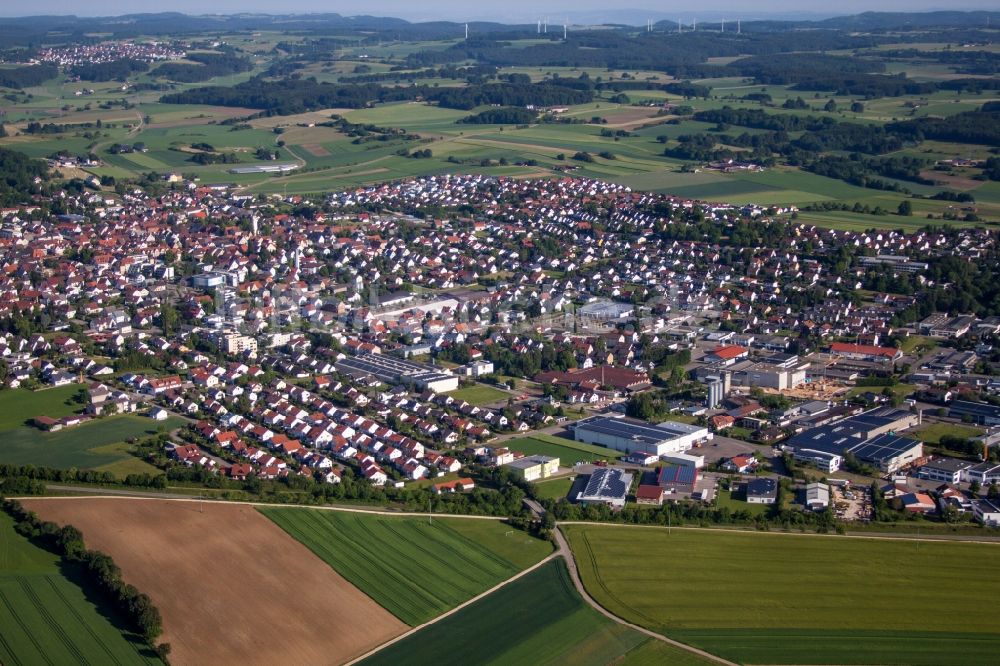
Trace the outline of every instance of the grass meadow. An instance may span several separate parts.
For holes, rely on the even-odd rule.
[[[931,609],[959,608],[971,598],[990,598],[1000,592],[1000,580],[989,574],[1000,562],[1000,546],[994,544],[851,538],[741,532],[645,529],[571,525],[564,527],[588,591],[608,610],[630,621],[736,661],[751,664],[991,664],[1000,648],[1000,635],[990,614],[936,612]]]

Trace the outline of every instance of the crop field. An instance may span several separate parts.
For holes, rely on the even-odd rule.
[[[475,384],[475,385],[450,392],[447,394],[456,400],[462,400],[474,405],[482,405],[494,403],[500,401],[506,401],[510,394],[504,391],[482,384]]]
[[[606,460],[620,458],[623,454],[614,450],[573,441],[562,438],[538,435],[508,440],[503,444],[512,451],[519,451],[529,455],[544,455],[560,458],[560,466],[569,467],[579,462],[592,462],[596,460]]]
[[[123,664],[157,664],[159,660],[139,637],[126,633],[119,629],[72,579],[80,572],[61,566],[58,557],[36,546],[15,531],[13,520],[5,513],[0,513],[0,662],[11,665],[28,664],[110,663]]]
[[[160,640],[172,644],[171,662],[181,664],[222,663],[275,663],[322,664],[347,662],[406,630],[404,625],[253,508],[245,505],[123,498],[85,498],[30,499],[22,502],[43,519],[76,526],[82,531],[86,545],[110,554],[121,568],[124,580],[149,595],[164,617],[164,633]],[[316,631],[318,621],[331,630]]]
[[[603,666],[610,663],[628,663],[701,664],[698,660],[684,661],[688,654],[609,620],[585,604],[573,588],[563,561],[557,560],[547,564],[454,614],[380,651],[362,662],[367,666],[407,663],[462,664],[578,664],[582,666]],[[622,657],[632,654],[634,650],[637,658],[619,662]],[[657,642],[660,646],[650,649],[645,648],[649,642]]]
[[[413,626],[425,622],[508,578],[547,555],[551,545],[511,529],[501,522],[437,518],[431,520],[297,509],[262,508],[261,512],[307,547],[339,573],[404,622]]]
[[[21,465],[29,464],[63,469],[74,467],[85,469],[92,469],[134,459],[121,447],[107,447],[132,438],[156,433],[161,426],[167,431],[180,426],[185,422],[175,416],[160,423],[143,416],[130,414],[103,418],[51,433],[42,431],[32,426],[22,426],[0,432],[0,462]]]
[[[954,607],[974,594],[987,598],[1000,593],[1000,579],[981,575],[1000,564],[1000,544],[866,539],[797,535],[623,528],[565,525],[585,586],[598,602],[621,617],[741,663],[932,664],[993,664],[1000,645],[1000,634],[991,618],[980,614],[937,614],[932,624],[917,609]]]

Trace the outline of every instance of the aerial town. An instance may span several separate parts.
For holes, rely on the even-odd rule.
[[[247,0],[244,13],[192,16],[176,11],[118,16],[108,0],[76,17],[58,13],[0,18],[0,534],[0,664],[583,664],[985,666],[1000,662],[996,619],[971,605],[1000,594],[1000,61],[995,11],[802,13],[765,8],[759,18],[601,8],[514,22],[513,10],[441,9],[441,21],[330,13],[275,15]]]
[[[788,461],[816,468],[826,476],[849,471],[809,507],[835,507],[844,519],[870,520],[870,511],[852,510],[842,492],[867,475],[908,513],[960,512],[996,525],[1000,507],[984,495],[1000,478],[992,427],[1000,424],[1000,381],[990,377],[1000,318],[938,312],[906,322],[921,298],[872,291],[859,303],[856,295],[882,266],[919,274],[930,258],[960,253],[969,259],[995,252],[996,235],[980,230],[857,233],[831,230],[771,219],[788,211],[683,200],[585,178],[540,181],[443,175],[340,192],[313,207],[294,197],[262,200],[183,180],[155,197],[137,189],[118,195],[60,193],[68,214],[33,221],[31,206],[2,210],[3,279],[1,316],[15,323],[3,336],[4,381],[10,388],[81,383],[90,399],[85,415],[57,421],[43,414],[35,423],[46,431],[72,427],[86,419],[139,410],[158,420],[176,413],[187,425],[172,431],[162,453],[175,463],[237,480],[303,475],[338,484],[345,471],[378,486],[454,476],[470,461],[506,467],[523,478],[575,473],[568,461],[546,460],[504,445],[518,434],[539,431],[629,454],[620,465],[650,478],[634,501],[660,503],[681,487],[701,501],[713,501],[721,477],[780,470]],[[976,464],[925,448],[924,433],[951,422],[976,424]],[[618,495],[578,493],[583,502],[623,508],[633,488],[617,484]],[[775,239],[769,244],[737,250],[730,240],[740,228]],[[681,483],[653,473],[657,461],[692,469]],[[748,486],[746,502],[775,501],[774,479],[761,500]],[[711,223],[719,238],[693,238],[689,231]],[[847,247],[856,260],[848,270],[833,269]],[[467,401],[481,386],[492,399]],[[588,474],[613,474],[619,462]]]

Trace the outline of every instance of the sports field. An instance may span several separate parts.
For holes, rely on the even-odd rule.
[[[160,663],[158,659],[139,637],[125,634],[111,622],[80,587],[66,575],[76,575],[76,570],[64,568],[56,555],[35,546],[15,531],[13,521],[6,513],[0,512],[0,663],[13,665],[22,664],[103,664],[107,663],[126,664]]]
[[[286,508],[262,508],[261,512],[312,551],[339,573],[404,622],[411,625],[421,624],[475,596],[540,560],[551,552],[550,544],[514,530],[500,521],[451,518],[410,518]]]
[[[1000,591],[1000,578],[990,574],[1000,563],[1000,545],[957,542],[864,539],[762,533],[648,529],[570,525],[563,528],[571,544],[585,585],[593,597],[610,611],[626,619],[741,663],[760,664],[992,664],[1000,650],[1000,633],[989,613],[946,613],[932,609],[959,608],[971,598],[994,598]]]
[[[646,644],[656,642],[639,633],[609,620],[585,604],[573,588],[563,561],[555,560],[451,616],[388,647],[362,662],[367,666],[409,664],[574,664],[582,666],[604,666],[611,663],[692,665],[704,663],[696,659],[688,661],[688,654],[660,642],[649,649]],[[623,657],[634,653],[636,658],[619,662]]]
[[[563,438],[540,434],[506,441],[504,445],[512,451],[519,451],[529,455],[545,455],[559,458],[561,466],[569,467],[579,462],[592,462],[596,460],[606,460],[619,458],[624,454],[607,448],[574,441]]]
[[[177,664],[326,664],[347,662],[406,630],[404,625],[249,505],[122,498],[83,498],[30,499],[22,502],[43,519],[76,526],[83,534],[86,545],[109,554],[121,568],[124,580],[150,596],[164,618],[164,633],[160,640],[172,644],[170,662]],[[111,660],[95,659],[92,663],[103,664]],[[74,659],[54,663],[81,663]]]

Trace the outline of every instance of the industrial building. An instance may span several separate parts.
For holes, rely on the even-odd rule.
[[[797,462],[814,466],[821,471],[828,473],[837,472],[840,468],[843,461],[842,456],[837,454],[813,449],[795,449],[793,456],[794,460]]]
[[[300,168],[300,164],[290,163],[282,163],[284,164],[263,165],[259,165],[240,167],[236,167],[229,169],[229,173],[236,175],[256,174],[265,173],[286,173]]]
[[[616,509],[620,509],[624,507],[628,492],[633,480],[633,475],[618,468],[597,468],[591,475],[584,489],[577,494],[576,501],[582,504],[606,504]]]
[[[975,463],[954,458],[943,457],[931,460],[922,465],[918,471],[917,476],[919,478],[951,484],[956,484],[964,479],[966,470],[973,467]]]
[[[680,466],[665,466],[660,468],[657,478],[657,484],[668,493],[692,493],[699,478],[699,473],[696,467]]]
[[[965,419],[967,417],[979,425],[991,426],[1000,424],[1000,407],[991,404],[960,400],[955,400],[948,404],[949,415],[953,418]]]
[[[829,485],[817,482],[807,484],[806,489],[805,506],[813,511],[824,511],[830,506],[830,490]]]
[[[596,444],[627,453],[646,452],[659,456],[683,452],[705,441],[711,440],[713,436],[707,428],[669,421],[656,425],[628,419],[611,417],[596,417],[578,422],[573,427],[576,441]]]
[[[534,455],[518,459],[504,465],[503,466],[525,481],[531,482],[547,478],[558,471],[560,460],[561,459],[542,455]]]
[[[440,393],[456,390],[459,385],[459,377],[446,370],[409,360],[378,354],[367,354],[365,355],[345,358],[334,363],[337,370],[346,374],[368,374],[385,383],[409,385],[418,390],[429,390]]]
[[[786,444],[796,452],[805,450],[843,456],[849,453],[861,461],[872,465],[884,472],[891,473],[907,466],[923,456],[922,442],[894,434],[916,425],[921,421],[919,415],[895,408],[878,408],[822,426],[810,429],[791,438]]]

